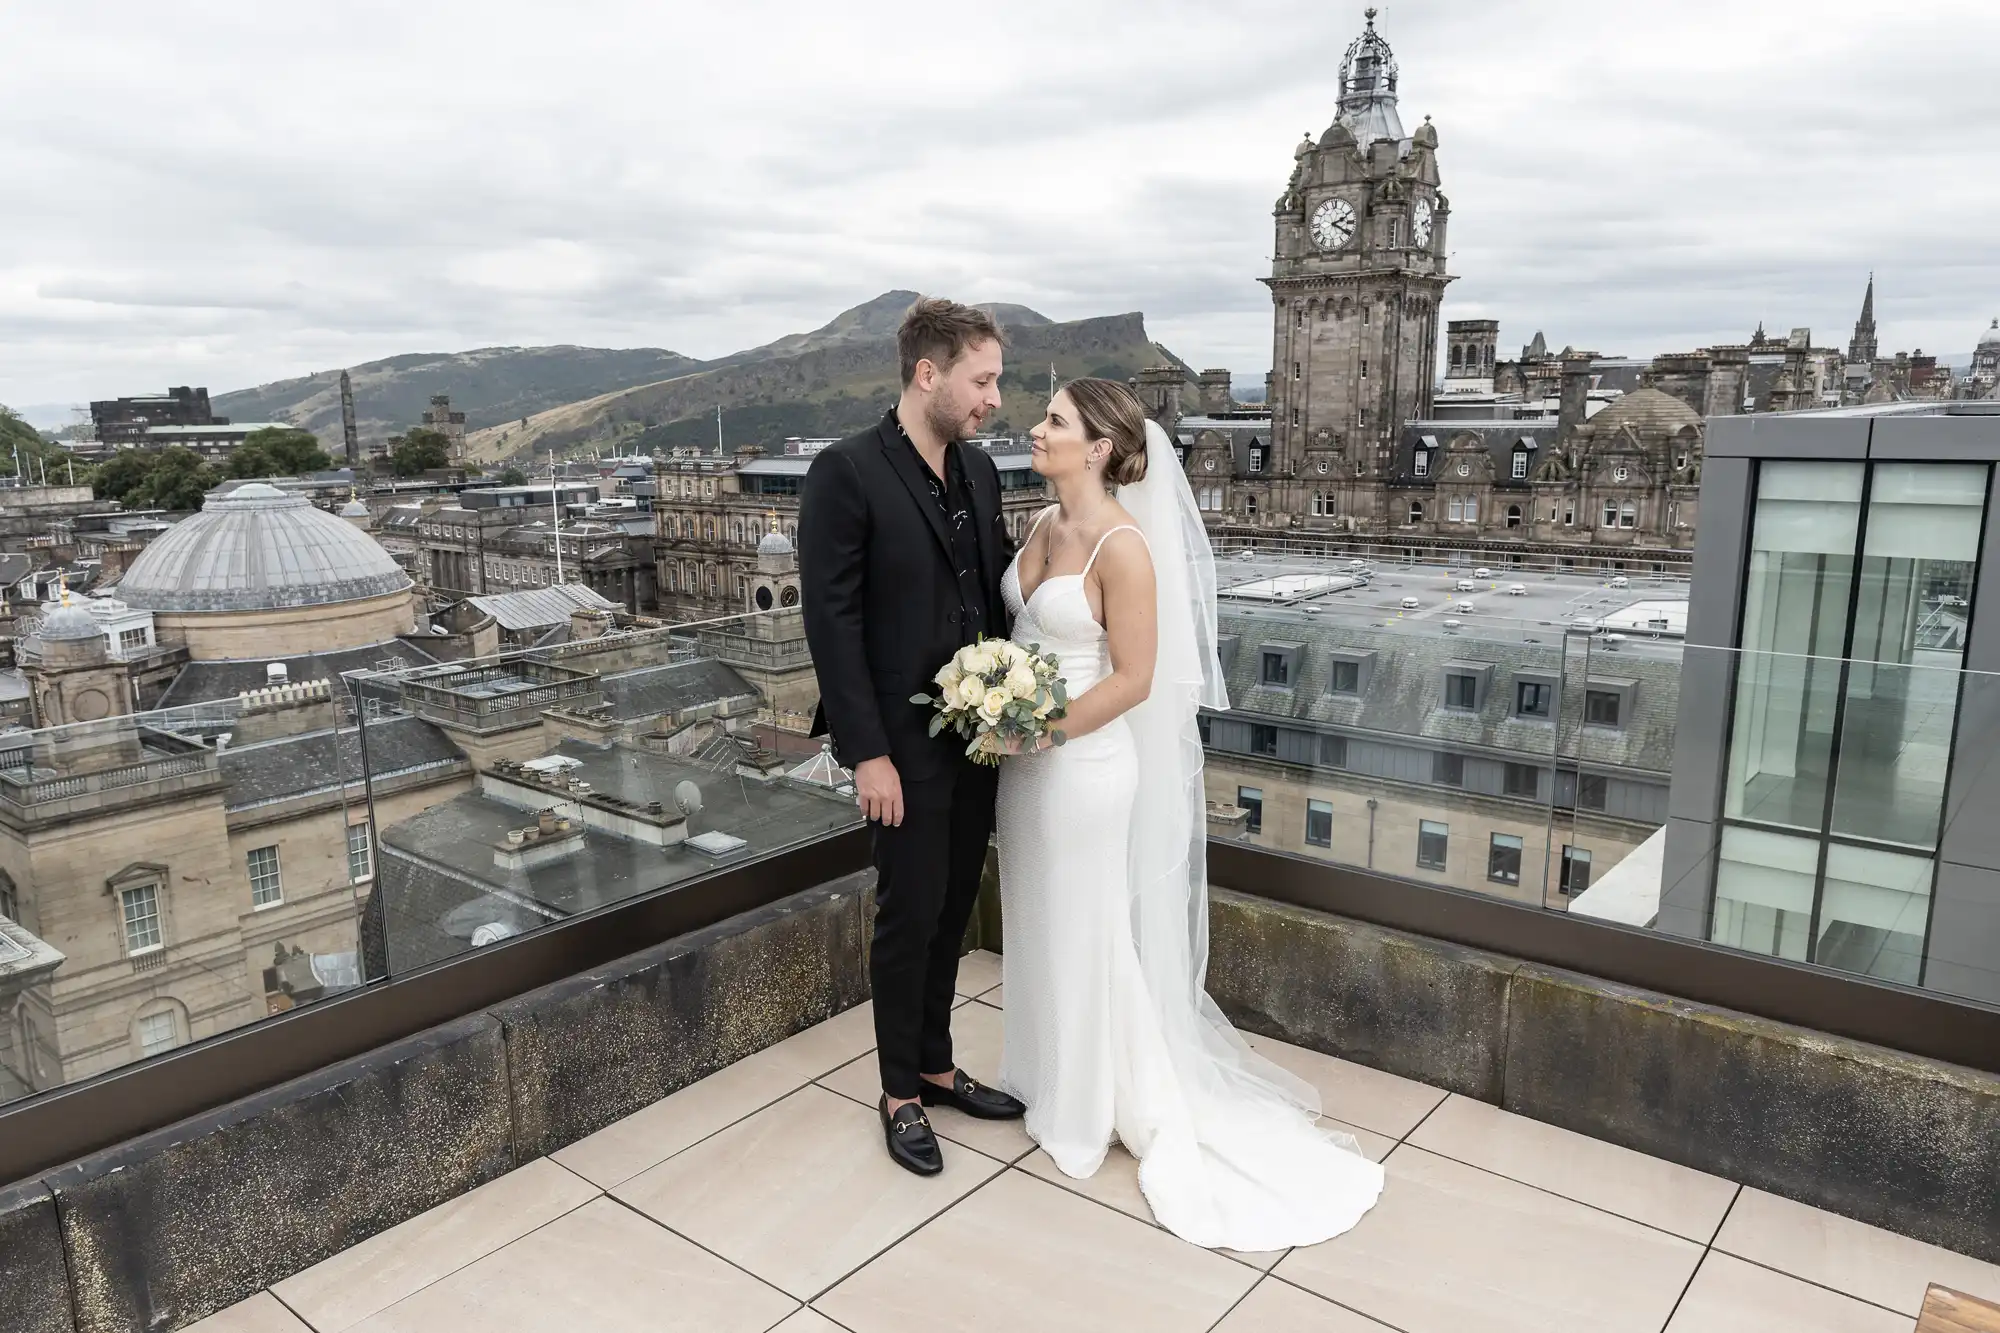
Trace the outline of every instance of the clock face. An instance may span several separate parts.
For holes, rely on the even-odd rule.
[[[1205,471],[1211,471],[1215,470],[1216,463],[1214,458],[1211,457],[1204,460],[1203,466]]]
[[[1329,472],[1329,460],[1322,458],[1317,461],[1317,471],[1321,474],[1325,474]]]
[[[1420,200],[1414,206],[1412,217],[1412,238],[1417,248],[1428,249],[1431,243],[1432,227],[1432,210],[1428,201]]]
[[[1353,206],[1345,199],[1336,198],[1323,201],[1313,212],[1310,227],[1312,239],[1323,250],[1331,251],[1341,248],[1352,238],[1355,228],[1355,216]]]

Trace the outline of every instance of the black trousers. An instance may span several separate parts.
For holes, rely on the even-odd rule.
[[[905,817],[901,826],[874,825],[874,861],[878,874],[870,966],[879,1065],[884,1093],[896,1098],[916,1098],[922,1073],[946,1073],[955,1068],[949,1026],[960,950],[977,895],[994,822],[998,771],[958,759],[945,777],[904,785]]]

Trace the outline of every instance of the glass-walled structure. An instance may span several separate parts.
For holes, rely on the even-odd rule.
[[[1993,578],[1995,461],[2000,459],[2000,415],[1939,412],[1798,414],[1781,420],[1717,422],[1703,495],[1725,501],[1707,509],[1698,552],[1661,927],[1731,947],[1984,998],[2000,997],[1994,950],[2000,943],[2000,874],[1977,810],[2000,813],[1990,802],[1995,639],[2000,637]]]

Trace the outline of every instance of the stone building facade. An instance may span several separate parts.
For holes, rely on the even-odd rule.
[[[796,540],[800,494],[814,451],[826,442],[792,441],[784,454],[768,455],[752,446],[724,459],[712,454],[684,454],[660,460],[655,468],[655,584],[660,616],[673,622],[712,618],[759,609],[760,548],[770,533],[780,534],[788,545]],[[983,439],[971,443],[992,453],[1001,479],[1005,515],[1018,541],[1035,515],[1048,501],[1041,477],[1032,471],[1026,441]]]

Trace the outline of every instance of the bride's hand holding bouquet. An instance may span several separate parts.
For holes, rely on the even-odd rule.
[[[1054,725],[1065,717],[1068,698],[1057,657],[1006,640],[982,638],[960,649],[933,677],[936,694],[915,694],[910,702],[934,707],[929,733],[935,736],[948,726],[967,742],[966,756],[984,765],[997,766],[1002,757],[1064,743],[1063,733]]]

